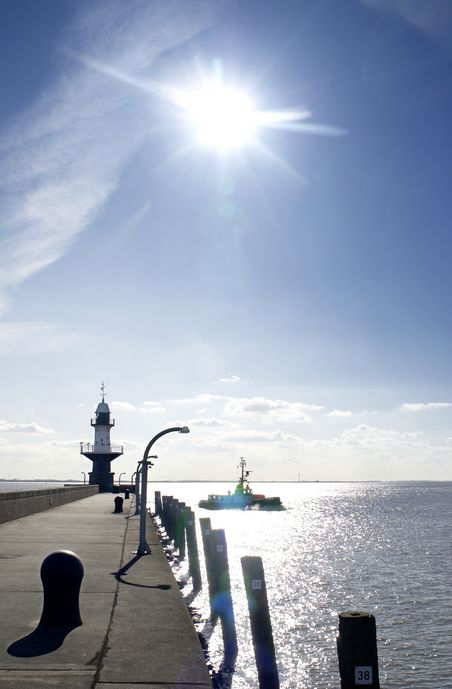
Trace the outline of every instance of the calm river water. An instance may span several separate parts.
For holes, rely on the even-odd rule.
[[[339,611],[357,609],[369,611],[376,617],[381,687],[385,689],[452,689],[452,559],[451,536],[452,514],[452,482],[404,482],[400,483],[336,483],[254,484],[254,491],[279,496],[288,509],[283,512],[206,511],[196,508],[197,517],[210,515],[213,528],[224,528],[226,533],[239,649],[236,671],[232,679],[232,689],[250,689],[258,685],[240,559],[244,555],[258,555],[263,558],[281,685],[282,689],[336,689],[340,686],[336,647]],[[155,490],[178,498],[195,508],[199,499],[211,492],[223,492],[232,487],[226,484],[150,483],[149,494],[152,498]],[[210,659],[215,668],[222,664],[222,631],[218,624],[209,642]],[[207,586],[192,603],[205,620],[209,612]],[[186,563],[176,568],[176,575],[183,576]],[[202,555],[202,541],[198,532],[198,543]]]

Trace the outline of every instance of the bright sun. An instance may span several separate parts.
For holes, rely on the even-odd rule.
[[[184,93],[181,104],[196,133],[197,139],[201,144],[221,150],[237,149],[253,142],[257,127],[257,115],[252,102],[245,92],[214,82]]]

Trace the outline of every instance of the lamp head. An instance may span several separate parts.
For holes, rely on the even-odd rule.
[[[186,426],[184,426],[179,429],[180,434],[181,433],[189,433],[190,431],[188,427]]]

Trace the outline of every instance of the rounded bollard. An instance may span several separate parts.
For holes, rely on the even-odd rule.
[[[130,493],[129,489],[125,489],[124,494],[124,499],[129,499]]]
[[[119,496],[114,499],[115,506],[114,513],[122,513],[123,511],[123,498]]]
[[[61,550],[49,554],[42,563],[40,573],[44,591],[44,604],[39,626],[56,628],[72,628],[82,625],[79,607],[79,594],[84,572],[83,564],[78,556],[71,551]]]

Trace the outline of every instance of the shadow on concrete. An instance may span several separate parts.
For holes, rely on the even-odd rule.
[[[142,588],[153,589],[168,590],[172,588],[171,585],[160,584],[158,585],[146,585],[128,581],[123,579],[123,576],[127,574],[128,570],[143,556],[141,555],[137,554],[127,563],[116,572],[112,572],[112,575],[119,581],[124,584],[131,586]]]
[[[32,657],[45,655],[51,653],[60,647],[69,633],[79,625],[76,625],[72,627],[54,628],[39,626],[30,634],[14,642],[8,647],[7,652],[11,655],[17,657]]]

